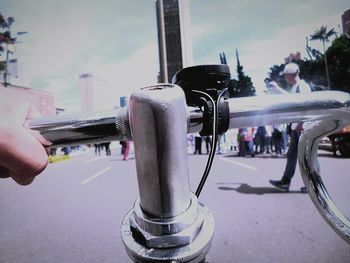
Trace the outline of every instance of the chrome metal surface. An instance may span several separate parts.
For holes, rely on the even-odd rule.
[[[132,138],[129,125],[128,108],[125,107],[117,110],[80,114],[61,115],[50,117],[28,120],[27,127],[34,130],[38,130],[48,141],[52,142],[53,146],[74,145],[87,143],[115,141],[116,140],[129,140]]]
[[[201,230],[205,215],[202,208],[198,206],[198,201],[196,196],[192,193],[191,204],[188,209],[178,216],[163,219],[155,218],[150,218],[141,211],[139,201],[135,202],[134,209],[134,213],[131,214],[130,219],[130,225],[132,229],[133,235],[138,242],[149,248],[167,248],[187,245],[193,242],[193,241]]]
[[[188,122],[188,133],[195,133],[201,131],[203,127],[203,113],[200,108],[196,107],[190,107],[190,106],[186,109],[188,109],[188,118],[187,116]]]
[[[150,217],[142,211],[140,203],[140,199],[137,199],[134,204],[135,218],[135,222],[142,230],[146,231],[151,234],[157,236],[163,235],[167,235],[180,232],[189,227],[197,220],[199,214],[198,209],[198,200],[195,195],[191,192],[191,202],[189,208],[182,213],[176,216],[167,218],[163,218],[160,221],[158,218]]]
[[[253,97],[233,98],[227,100],[230,111],[230,128],[250,127],[271,124],[278,124],[303,121],[313,121],[331,119],[333,115],[332,111],[344,107],[349,101],[349,94],[335,91],[323,91],[305,94],[271,95]],[[131,140],[132,136],[130,132],[128,116],[128,111],[125,107],[118,110],[84,114],[66,115],[30,120],[28,124],[29,128],[39,130],[41,134],[55,145],[67,145],[83,143],[93,143],[94,141],[109,140]],[[187,129],[188,133],[192,133],[201,132],[203,120],[203,115],[200,109],[195,107],[187,107]]]
[[[302,135],[299,142],[298,155],[299,164],[304,183],[313,202],[318,210],[326,221],[337,233],[340,236],[350,244],[350,221],[337,207],[335,203],[333,202],[332,197],[328,192],[322,180],[319,163],[317,159],[317,152],[319,141],[324,137],[344,127],[350,123],[350,111],[346,112],[342,110],[333,116],[335,120],[331,120],[315,123],[306,129]]]
[[[272,124],[282,124],[296,122],[310,122],[314,121],[338,119],[341,111],[348,111],[348,107],[350,104],[350,95],[346,93],[334,91],[323,91],[317,92],[281,95],[270,95],[251,97],[228,99],[230,114],[230,128],[253,127]]]
[[[146,247],[134,240],[132,233],[130,223],[130,218],[135,211],[131,210],[124,219],[121,228],[121,236],[129,256],[134,262],[145,263],[163,262],[172,263],[199,263],[204,261],[205,257],[209,251],[211,244],[211,240],[214,233],[214,219],[212,214],[209,209],[199,204],[199,208],[205,217],[200,231],[195,239],[190,244],[182,246],[166,248],[152,248]]]
[[[151,87],[145,88],[132,94],[130,98],[130,124],[133,136],[135,150],[136,166],[138,181],[140,201],[142,210],[148,215],[153,217],[164,218],[176,216],[186,210],[190,204],[190,193],[187,162],[187,142],[186,138],[187,128],[187,117],[185,95],[180,87],[172,85],[159,85]]]
[[[190,192],[188,171],[187,148],[187,142],[186,138],[188,123],[185,95],[181,88],[175,85],[164,84],[145,88],[134,93],[130,99],[130,124],[133,136],[139,192],[139,199],[135,202],[133,210],[125,217],[122,227],[122,238],[129,256],[136,262],[199,262],[203,260],[209,249],[214,229],[212,216],[208,209],[198,203],[197,197]]]

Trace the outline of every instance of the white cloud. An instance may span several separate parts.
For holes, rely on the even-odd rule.
[[[116,105],[118,105],[120,96],[129,96],[134,91],[143,87],[156,84],[157,82],[157,75],[159,70],[158,63],[157,47],[153,42],[137,50],[126,60],[119,63],[111,64],[104,64],[98,59],[93,58],[87,63],[86,72],[92,73],[94,77],[94,86],[96,99],[97,109],[103,109],[110,108]]]
[[[65,91],[69,90],[69,87],[64,79],[52,79],[54,80],[50,80],[50,82],[47,87],[47,91],[48,90],[54,93],[55,98],[60,98],[63,94]]]

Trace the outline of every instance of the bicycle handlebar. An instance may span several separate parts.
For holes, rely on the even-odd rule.
[[[271,95],[253,97],[235,98],[231,98],[224,101],[229,109],[229,129],[247,127],[255,127],[264,125],[281,124],[296,122],[305,122],[325,120],[334,118],[334,113],[339,114],[339,111],[349,108],[350,102],[350,95],[346,93],[335,91],[324,91],[305,94]],[[102,141],[132,140],[132,135],[129,122],[129,108],[125,107],[119,109],[107,111],[95,112],[79,114],[61,115],[29,120],[28,125],[29,129],[37,130],[49,141],[55,146],[71,145],[92,143]],[[203,111],[198,107],[191,107],[187,106],[187,113],[188,133],[196,133],[202,131],[203,121]]]
[[[41,118],[28,121],[28,127],[38,131],[55,146],[92,143],[101,141],[124,140],[134,140],[139,192],[140,198],[135,202],[134,207],[124,219],[122,227],[122,237],[129,256],[137,262],[168,262],[169,256],[177,262],[198,262],[204,258],[209,249],[214,229],[212,215],[206,207],[199,203],[196,197],[190,192],[188,183],[185,134],[201,132],[208,115],[202,107],[186,107],[184,92],[177,85],[163,84],[146,88],[132,95],[129,107],[110,111]],[[350,243],[350,221],[336,208],[321,179],[317,158],[318,143],[322,138],[350,124],[350,94],[334,91],[317,92],[289,95],[268,95],[256,97],[232,98],[221,102],[228,112],[228,129],[298,122],[314,122],[304,132],[299,140],[298,158],[304,183],[313,202],[323,217],[343,239]]]

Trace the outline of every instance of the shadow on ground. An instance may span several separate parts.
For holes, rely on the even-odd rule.
[[[299,191],[291,191],[285,192],[287,191],[280,190],[274,187],[253,187],[245,183],[216,183],[217,186],[218,184],[218,189],[224,191],[235,191],[242,194],[253,194],[257,195],[270,194],[299,194],[303,192]]]

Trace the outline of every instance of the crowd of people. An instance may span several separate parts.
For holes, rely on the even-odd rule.
[[[229,134],[225,134],[219,135],[218,141],[217,154],[221,154],[231,152],[237,152],[237,155],[244,157],[248,155],[255,158],[255,155],[268,155],[277,157],[281,157],[287,152],[289,141],[287,131],[289,125],[266,125],[266,126],[243,128],[237,129]],[[203,154],[202,148],[205,147],[205,153],[208,154],[211,146],[211,136],[201,136],[198,134],[193,135],[188,135],[188,152],[195,154]]]

